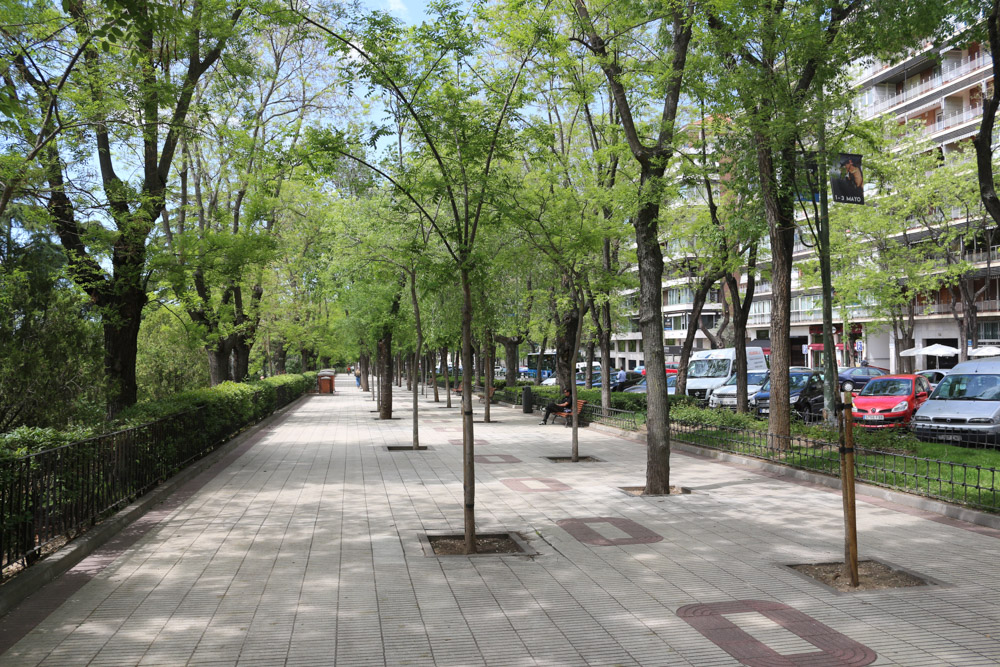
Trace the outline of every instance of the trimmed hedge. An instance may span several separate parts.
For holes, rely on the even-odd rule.
[[[98,435],[137,427],[170,417],[175,418],[174,426],[183,424],[174,435],[177,440],[191,439],[205,441],[224,436],[227,431],[237,430],[262,419],[316,385],[316,372],[302,374],[275,376],[248,383],[225,382],[215,387],[198,389],[180,393],[165,399],[140,403],[125,409],[113,422],[97,427],[83,427],[62,431],[24,427],[0,435],[0,457],[19,457],[87,439]]]
[[[647,409],[646,394],[640,393],[610,392],[610,408],[641,413],[645,413]],[[587,389],[577,386],[577,397],[591,404],[601,406],[601,389]],[[562,391],[558,385],[532,387],[532,391],[535,395],[550,399],[562,398]],[[671,407],[671,418],[676,407],[696,404],[698,400],[688,396],[673,396],[669,397]]]

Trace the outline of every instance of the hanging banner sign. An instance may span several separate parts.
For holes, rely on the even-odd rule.
[[[834,203],[864,204],[864,179],[862,167],[862,155],[841,153],[838,161],[831,171],[831,187]]]

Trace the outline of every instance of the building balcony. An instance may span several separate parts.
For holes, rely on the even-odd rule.
[[[927,135],[934,135],[952,129],[981,118],[983,111],[981,106],[950,113],[945,115],[940,119],[934,123],[928,123],[923,132]]]
[[[870,119],[886,113],[902,111],[896,108],[929,94],[936,93],[943,86],[962,77],[980,70],[991,67],[992,59],[984,54],[979,54],[955,63],[946,63],[943,67],[941,73],[921,84],[870,105],[858,108],[864,119]]]

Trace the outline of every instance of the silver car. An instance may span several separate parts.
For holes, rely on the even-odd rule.
[[[912,429],[919,440],[994,446],[1000,441],[1000,359],[966,361],[958,364],[943,378],[929,398],[915,413],[912,423]]]
[[[709,397],[709,407],[712,408],[722,407],[731,409],[735,409],[737,404],[737,375],[733,375],[726,383],[712,391]],[[751,372],[747,373],[747,396],[748,398],[760,390],[768,376],[768,372]]]

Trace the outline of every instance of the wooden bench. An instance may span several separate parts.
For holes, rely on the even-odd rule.
[[[580,399],[576,401],[576,408],[574,413],[566,412],[552,412],[553,424],[557,418],[563,418],[567,426],[571,425],[571,418],[573,414],[577,414],[581,412],[582,408],[588,401]]]
[[[490,402],[492,402],[494,394],[496,390],[496,386],[490,386],[489,389],[489,396]],[[486,402],[486,396],[485,392],[478,395],[480,402]]]

